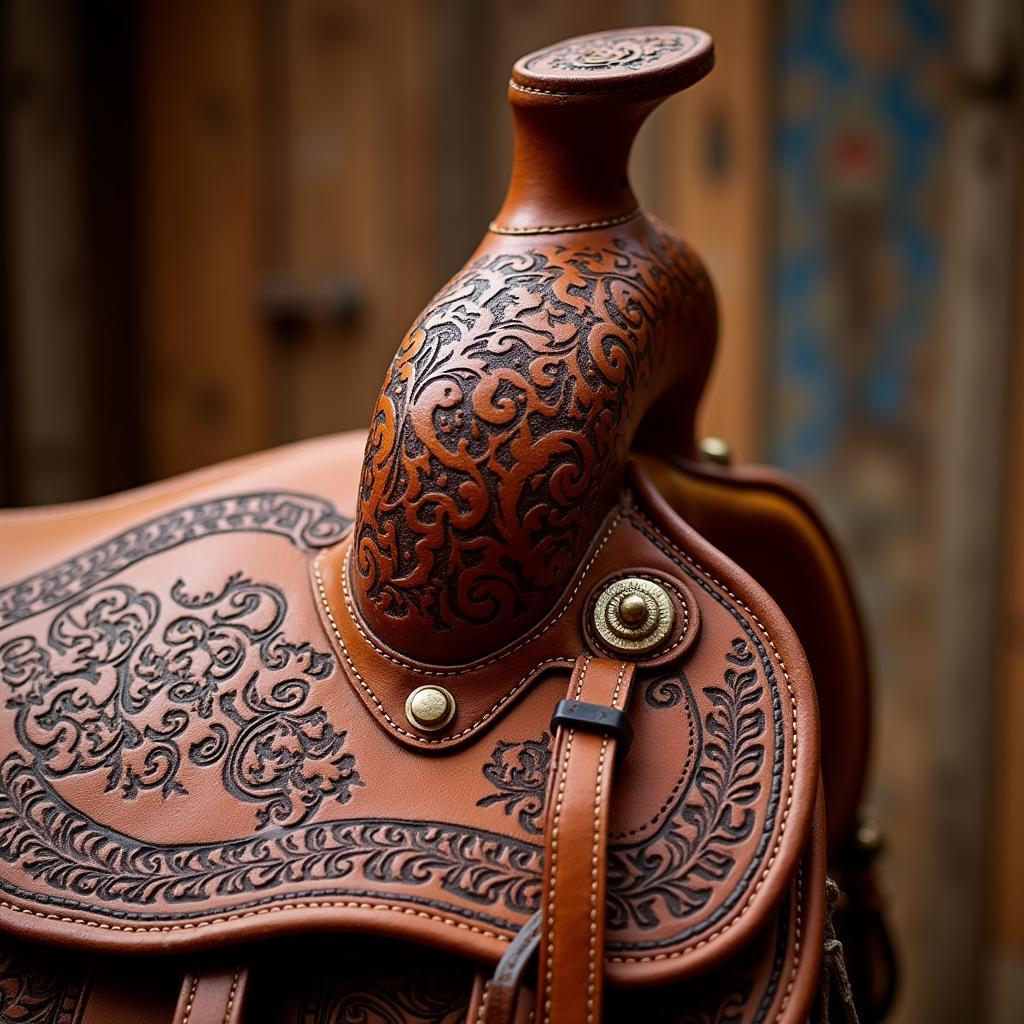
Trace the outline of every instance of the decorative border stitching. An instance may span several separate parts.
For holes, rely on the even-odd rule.
[[[352,601],[348,585],[351,557],[351,547],[346,554],[345,563],[341,575],[341,580],[346,607],[354,625],[362,638],[378,655],[406,670],[422,675],[446,678],[470,674],[492,665],[499,664],[511,655],[537,640],[554,627],[565,615],[582,586],[593,565],[607,544],[618,525],[626,516],[621,504],[584,567],[575,585],[559,611],[538,630],[486,660],[480,660],[463,667],[452,669],[423,669],[402,658],[385,651],[364,628]],[[322,552],[317,562],[328,552]]]
[[[782,658],[767,629],[753,610],[727,586],[719,580],[689,555],[678,547],[637,507],[630,510],[630,516],[642,521],[661,542],[655,541],[663,550],[668,549],[688,562],[693,568],[727,595],[749,615],[767,641],[783,675],[792,710],[792,756],[785,801],[782,808],[776,841],[757,882],[749,893],[740,911],[721,928],[705,936],[696,942],[674,951],[640,956],[619,955],[607,956],[605,962],[624,963],[642,963],[677,959],[696,949],[703,947],[724,934],[748,912],[775,862],[785,834],[789,811],[792,805],[798,750],[797,706],[791,680]]]
[[[790,979],[775,1018],[776,1022],[781,1021],[785,1010],[795,985],[802,954],[802,930],[803,926],[802,913],[803,883],[803,869],[802,864],[797,871],[796,890],[796,923],[794,935],[794,960],[790,975]]]
[[[239,964],[234,971],[222,1024],[230,1024],[230,1020],[236,996],[241,968]]]
[[[637,218],[642,214],[642,210],[638,207],[630,212],[609,218],[595,221],[564,225],[554,225],[519,227],[507,227],[499,225],[495,220],[488,225],[488,231],[500,235],[523,236],[545,234],[554,234],[566,232],[572,232],[616,226],[630,221]]]
[[[322,559],[327,552],[321,552],[313,562],[314,576],[321,603],[346,663],[359,685],[369,698],[388,727],[403,736],[426,746],[452,743],[475,731],[511,700],[544,666],[568,664],[568,658],[554,657],[540,660],[523,675],[521,679],[484,714],[460,732],[437,738],[427,738],[408,731],[398,724],[389,714],[380,698],[356,668],[336,622],[323,580]],[[573,589],[556,615],[538,630],[499,655],[463,668],[451,670],[422,669],[384,651],[363,628],[352,602],[347,580],[351,553],[351,548],[346,554],[344,565],[340,574],[346,609],[359,634],[376,654],[406,670],[422,675],[446,678],[469,674],[499,662],[538,639],[555,626],[568,611],[591,569],[624,516],[620,506],[584,568]]]
[[[197,972],[192,974],[192,978],[188,996],[184,1011],[184,1015],[182,1020],[182,1024],[187,1024],[190,1020],[195,997],[199,981],[199,974]]]
[[[508,936],[449,918],[394,904],[344,900],[318,901],[300,901],[278,904],[182,924],[164,925],[120,925],[83,918],[42,912],[13,904],[6,900],[0,900],[0,907],[23,915],[70,924],[78,924],[99,930],[129,933],[166,933],[197,930],[215,925],[292,910],[312,910],[319,907],[326,907],[330,909],[357,909],[390,912],[430,920],[471,932],[506,943],[510,941]]]

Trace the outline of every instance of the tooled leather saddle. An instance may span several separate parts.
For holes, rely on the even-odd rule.
[[[667,228],[639,210],[625,175],[632,137],[654,106],[711,70],[712,41],[694,29],[658,27],[575,38],[519,60],[509,86],[517,139],[509,195],[478,249],[411,326],[387,374],[368,429],[259,454],[99,501],[3,515],[0,541],[0,1021],[167,1024],[360,1021],[394,1024],[797,1021],[852,1018],[835,928],[846,943],[851,976],[867,1007],[879,1007],[877,903],[856,825],[868,743],[868,673],[859,616],[836,549],[807,499],[780,473],[708,461],[693,438],[694,413],[713,358],[716,302],[700,260]],[[845,891],[833,921],[827,911],[826,867]]]

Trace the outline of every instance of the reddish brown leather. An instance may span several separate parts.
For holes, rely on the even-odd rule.
[[[517,220],[499,223],[476,255],[411,330],[388,378],[371,432],[298,445],[97,502],[2,516],[0,533],[0,989],[70,1020],[168,1022],[178,1015],[241,1013],[215,952],[244,945],[250,1003],[264,1020],[331,1019],[344,1007],[400,1023],[460,1024],[483,1006],[486,976],[552,891],[560,908],[606,884],[585,918],[557,911],[547,932],[554,949],[548,996],[559,1019],[597,1006],[603,977],[606,1020],[643,1006],[642,1020],[680,1021],[692,1012],[794,1021],[806,1017],[816,979],[823,879],[815,687],[796,632],[766,590],[689,525],[674,499],[680,469],[658,467],[655,483],[627,458],[634,433],[692,455],[692,415],[713,349],[714,299],[698,261],[658,223],[620,211],[608,181],[606,226],[537,223],[537,190],[509,190]],[[517,68],[514,90],[528,131],[567,112],[626,141],[646,106],[707,70],[710,50],[699,33],[660,29],[564,44]],[[607,803],[605,743],[589,736],[552,744],[549,719],[578,659],[604,655],[587,624],[599,588],[625,575],[645,575],[665,585],[676,613],[674,633],[632,669],[634,742]],[[427,734],[405,718],[405,697],[424,682],[444,685],[457,705],[447,729]],[[562,771],[586,783],[565,785],[558,828],[590,838],[551,855],[549,776]],[[560,187],[591,201],[569,165]]]
[[[544,619],[567,586],[620,488],[631,441],[641,425],[692,448],[692,416],[713,356],[716,318],[714,295],[699,259],[669,229],[637,211],[626,177],[629,148],[642,121],[659,100],[696,80],[711,67],[710,39],[695,30],[654,28],[596,37],[529,56],[519,63],[509,92],[516,116],[516,157],[509,193],[499,218],[468,263],[420,314],[398,351],[374,410],[355,528],[352,582],[355,603],[370,629],[385,645],[409,658],[438,664],[467,663],[515,641]],[[551,220],[553,209],[562,210],[569,220]]]
[[[605,936],[608,822],[612,793],[612,780],[618,743],[614,736],[567,727],[557,730],[545,831],[545,861],[541,911],[542,927],[538,981],[538,1014],[541,1024],[590,1024],[601,1019]],[[625,710],[636,670],[634,664],[584,656],[576,661],[566,699]]]
[[[249,972],[241,963],[231,967],[217,970],[191,971],[185,976],[174,1015],[173,1024],[240,1024],[244,1014]]]
[[[864,628],[850,577],[839,548],[810,497],[790,476],[766,466],[723,467],[677,458],[666,459],[644,455],[641,461],[656,487],[679,515],[758,580],[779,604],[800,637],[817,685],[822,727],[822,754],[829,855],[832,860],[854,839],[863,796],[871,734],[871,668]]]
[[[714,52],[711,37],[699,30],[667,26],[586,35],[527,55],[515,63],[508,93],[515,129],[513,168],[506,197],[494,223],[500,230],[526,231],[615,219],[635,213],[638,205],[627,178],[629,153],[636,131],[661,100],[697,82],[713,68]]]
[[[565,685],[567,667],[585,648],[586,576],[578,596],[537,643],[521,686],[490,721],[445,759],[413,755],[367,710],[348,665],[346,647],[318,618],[323,603],[308,574],[320,551],[325,565],[340,564],[333,523],[358,472],[359,436],[295,448],[84,509],[12,516],[5,519],[6,572],[17,581],[0,592],[5,615],[0,650],[18,654],[24,675],[7,662],[8,707],[0,709],[0,737],[4,750],[0,827],[11,859],[0,861],[3,928],[45,941],[130,950],[186,949],[310,926],[354,927],[421,939],[495,963],[509,937],[536,908],[541,856],[525,803],[536,790],[495,789],[481,768],[507,786],[513,758],[532,752]],[[817,763],[814,691],[797,639],[766,594],[689,529],[638,476],[620,505],[614,539],[605,544],[625,573],[642,567],[680,578],[700,605],[700,631],[681,666],[654,670],[639,683],[635,745],[622,769],[612,821],[611,849],[637,842],[660,851],[666,816],[681,812],[702,762],[700,735],[742,636],[756,671],[757,708],[765,723],[755,745],[780,786],[763,785],[750,805],[750,841],[728,846],[733,866],[712,883],[694,922],[724,914],[708,942],[678,942],[679,956],[652,959],[629,951],[654,933],[672,952],[673,915],[660,902],[654,919],[640,923],[622,901],[609,932],[609,973],[658,980],[695,970],[758,931],[792,875],[809,821]],[[193,670],[216,694],[209,718],[193,715],[178,743],[186,793],[151,785],[126,800],[123,779],[109,790],[110,767],[81,763],[68,774],[54,775],[44,747],[23,744],[14,727],[19,711],[30,716],[37,704],[16,702],[19,694],[69,692],[89,693],[58,648],[75,638],[75,657],[113,679],[117,674],[89,632],[54,624],[76,622],[111,585],[155,596],[163,611],[126,662],[135,667],[147,645],[172,663],[186,655],[169,626],[180,618],[210,623],[216,608],[185,607],[174,595],[218,595],[241,565],[265,596],[256,606],[243,661],[234,675],[210,674],[211,664],[193,660]],[[288,677],[309,688],[295,715],[312,715],[305,733],[319,735],[318,713],[345,739],[320,771],[330,792],[304,807],[298,782],[318,769],[316,758],[295,761],[295,783],[282,781],[281,838],[266,846],[258,814],[272,811],[274,793],[240,800],[225,783],[223,759],[203,768],[189,753],[220,723],[234,745],[247,735],[221,702],[228,694],[244,719],[257,717],[245,701],[245,680],[262,664],[261,635],[299,646],[283,673],[267,670],[260,694]],[[448,853],[411,889],[361,867],[384,836],[365,823],[376,820],[437,821],[441,793],[447,829],[499,837],[516,865],[496,913],[443,880],[460,863]],[[513,653],[473,670],[464,689],[458,675],[441,677],[461,705],[471,703],[478,688],[519,680]],[[301,877],[302,851],[326,825],[337,878]],[[60,796],[63,818],[84,839],[99,829],[86,848],[57,845],[36,824],[53,804]],[[405,691],[429,678],[378,656],[371,679]],[[166,693],[152,695],[145,710],[119,713],[118,722],[157,722],[180,705]],[[340,622],[345,607],[340,576],[327,574],[324,582],[333,618]],[[200,858],[195,872],[173,885],[169,855]],[[727,913],[724,905],[751,864],[758,865],[744,901]],[[125,855],[157,888],[125,888]],[[286,594],[287,619],[267,635],[267,612]],[[156,739],[123,752],[140,774]],[[51,537],[56,574],[34,550],[32,537]],[[268,494],[248,516],[236,496]],[[257,848],[278,867],[269,873],[249,861]],[[418,899],[427,893],[444,911],[425,911]],[[352,753],[361,785],[353,785],[346,757]],[[46,675],[33,675],[39,658],[50,659]],[[635,878],[623,876],[628,892],[642,893]],[[26,871],[27,858],[55,869]],[[432,865],[442,849],[416,855]],[[315,671],[323,656],[330,657],[329,673]],[[77,566],[89,566],[89,589]]]

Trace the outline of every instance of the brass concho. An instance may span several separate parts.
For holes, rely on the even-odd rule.
[[[640,577],[629,577],[611,582],[599,596],[594,606],[593,624],[604,645],[616,651],[627,653],[644,653],[652,650],[664,641],[672,629],[675,617],[674,606],[665,589],[657,583]]]
[[[405,710],[407,718],[411,724],[422,731],[435,731],[443,728],[451,722],[457,709],[455,699],[449,691],[442,687],[434,685],[426,685],[415,688],[406,699]]]

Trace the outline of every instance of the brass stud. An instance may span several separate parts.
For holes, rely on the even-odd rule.
[[[706,460],[719,465],[727,466],[732,463],[732,455],[731,446],[724,439],[714,436],[708,436],[701,440],[699,446],[701,453]]]
[[[602,591],[594,605],[593,625],[605,646],[621,653],[644,653],[652,650],[664,641],[671,631],[675,620],[675,610],[672,601],[664,587],[653,581],[638,577],[629,577],[613,581]]]
[[[635,593],[627,593],[619,600],[618,613],[619,619],[629,627],[637,628],[641,627],[646,623],[649,614],[647,604],[643,597]]]
[[[431,732],[439,730],[448,725],[454,717],[456,709],[456,703],[452,694],[444,688],[436,685],[426,685],[415,688],[408,696],[405,705],[406,716],[411,725],[422,731]]]

